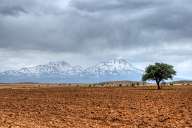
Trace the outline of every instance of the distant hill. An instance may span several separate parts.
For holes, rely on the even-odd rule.
[[[138,85],[136,84],[141,85],[145,85],[146,83],[147,82],[137,81],[128,81],[124,80],[126,81],[108,81],[99,83],[97,84],[101,84],[102,86],[102,84],[107,85],[120,85],[125,86],[133,84]]]
[[[175,81],[172,83],[177,84],[192,84],[192,81],[186,80],[178,80],[180,81]]]

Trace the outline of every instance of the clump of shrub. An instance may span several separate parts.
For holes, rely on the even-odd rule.
[[[145,85],[147,83],[143,82],[142,81],[142,85]]]
[[[102,88],[105,84],[106,83],[101,83]]]
[[[131,87],[135,87],[135,83],[131,83]]]
[[[135,84],[138,86],[141,84],[138,82]]]
[[[61,84],[58,84],[58,86],[61,86]]]
[[[119,87],[122,87],[122,84],[119,84]]]

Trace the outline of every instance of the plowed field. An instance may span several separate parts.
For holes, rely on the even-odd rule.
[[[147,127],[156,128],[160,127],[165,128],[192,128],[192,86],[187,86],[167,87],[161,90],[157,90],[152,87],[80,87],[46,86],[31,86],[5,85],[0,87],[0,128],[90,128],[111,128],[145,128]]]

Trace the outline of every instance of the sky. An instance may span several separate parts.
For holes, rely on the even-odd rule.
[[[106,1],[102,0],[0,0],[0,71],[11,69],[18,69],[22,67],[28,67],[40,64],[44,64],[50,61],[65,61],[74,65],[88,66],[104,60],[121,57],[129,60],[129,62],[139,68],[143,69],[149,64],[156,62],[162,62],[174,65],[177,72],[177,76],[188,79],[192,79],[192,8],[192,0],[186,0],[110,0]]]

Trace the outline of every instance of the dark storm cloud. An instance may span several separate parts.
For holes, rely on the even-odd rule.
[[[192,3],[186,0],[182,3],[176,0],[171,2],[146,0],[142,1],[136,0],[114,0],[110,1],[92,0],[91,1],[85,0],[74,0],[70,1],[68,7],[64,8],[60,8],[55,5],[53,6],[51,1],[48,1],[46,5],[40,0],[27,2],[20,0],[13,4],[9,1],[9,2],[4,1],[0,9],[1,14],[8,15],[21,15],[18,17],[9,17],[1,16],[1,20],[0,25],[1,29],[0,33],[1,37],[1,47],[5,48],[22,49],[34,49],[64,52],[62,51],[71,52],[81,52],[85,49],[90,52],[95,50],[109,48],[123,48],[127,49],[137,47],[142,47],[148,45],[159,45],[163,42],[168,42],[170,43],[182,39],[191,39],[191,34],[192,22],[191,16],[192,12],[188,4]]]
[[[191,45],[192,37],[191,35],[192,31],[192,8],[191,10],[192,0],[174,0],[170,1],[164,0],[112,0],[108,1],[98,0],[46,0],[46,2],[43,0],[0,0],[0,48],[8,52],[11,51],[42,51],[47,53],[56,53],[63,54],[67,53],[72,54],[77,54],[95,57],[98,56],[114,56],[129,55],[130,58],[137,58],[141,61],[158,60],[154,58],[164,57],[174,61],[178,61],[177,57],[183,60],[190,58],[192,43]],[[137,51],[138,53],[132,55],[132,51]],[[184,43],[188,47],[181,48]],[[175,49],[171,49],[171,47],[176,47]],[[122,52],[127,51],[126,54]],[[156,53],[153,55],[154,50]]]

